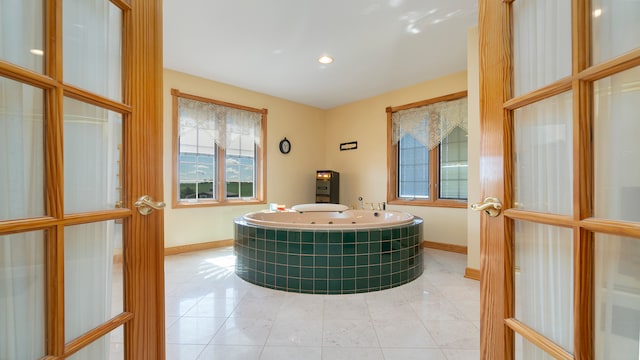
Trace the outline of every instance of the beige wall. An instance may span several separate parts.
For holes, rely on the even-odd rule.
[[[386,202],[387,173],[386,168],[386,107],[406,104],[468,89],[469,107],[469,202],[479,200],[479,140],[477,27],[468,32],[468,70],[450,75],[325,111],[266,95],[169,70],[164,72],[164,133],[165,199],[168,205],[165,211],[165,247],[169,247],[228,239],[233,237],[233,218],[248,212],[266,209],[267,205],[234,206],[188,209],[172,209],[170,203],[171,196],[172,148],[171,87],[187,93],[269,110],[267,129],[267,201],[290,205],[315,202],[315,171],[319,169],[339,170],[341,177],[340,202],[350,206],[358,203],[357,197],[362,196],[365,202]],[[423,218],[425,222],[425,240],[469,247],[468,267],[479,270],[479,215],[466,209],[458,209],[406,206],[387,206],[388,209],[407,211]],[[283,156],[278,150],[278,143],[285,136],[292,141],[292,152]],[[349,151],[339,151],[339,143],[357,141],[358,149]]]
[[[397,106],[462,91],[467,89],[467,72],[464,71],[339,107],[327,111],[326,122],[327,167],[340,172],[341,180],[341,203],[348,205],[357,204],[357,197],[362,196],[365,202],[386,202],[387,176],[387,118],[385,109],[390,106]],[[407,211],[424,219],[424,232],[425,240],[467,246],[467,209],[401,206],[388,206],[388,209]],[[357,140],[359,148],[349,151],[339,151],[339,143]]]
[[[479,113],[479,60],[478,37],[478,27],[473,27],[468,32],[467,60],[468,78],[468,124],[469,128],[468,137],[468,189],[469,203],[481,201],[480,178],[480,136]],[[467,244],[468,248],[467,267],[473,269],[480,270],[480,213],[469,209],[467,212]]]
[[[231,206],[185,209],[173,209],[171,205],[172,188],[172,114],[170,89],[175,88],[182,92],[252,107],[268,109],[267,132],[267,203],[274,202],[288,205],[315,202],[315,171],[325,165],[325,128],[324,123],[325,111],[278,98],[169,70],[164,70],[164,149],[163,153],[165,174],[164,183],[164,198],[167,205],[165,212],[165,247],[169,247],[220,240],[233,239],[233,218],[248,212],[267,208],[267,205]],[[279,152],[278,145],[282,137],[286,137],[292,142],[292,151],[285,156]]]

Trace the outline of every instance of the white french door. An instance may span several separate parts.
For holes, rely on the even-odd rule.
[[[164,310],[162,214],[157,212],[144,216],[133,207],[137,197],[146,194],[162,194],[161,142],[154,139],[161,138],[161,64],[160,1],[120,0],[0,0],[0,320],[0,359],[164,359]]]
[[[481,0],[479,17],[481,86],[481,180],[483,197],[494,197],[502,201],[502,212],[495,217],[483,214],[481,248],[481,359],[640,359],[640,165],[640,51],[640,2],[625,0]]]

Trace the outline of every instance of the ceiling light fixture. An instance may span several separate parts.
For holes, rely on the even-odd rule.
[[[596,17],[596,18],[601,16],[602,14],[602,9],[598,8],[596,9],[595,9],[593,13],[594,17]]]
[[[333,62],[335,60],[331,57],[326,55],[324,55],[319,58],[318,57],[318,62],[322,64],[329,64]]]

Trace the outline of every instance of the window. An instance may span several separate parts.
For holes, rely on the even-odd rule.
[[[437,98],[400,106],[387,108],[389,136],[389,152],[388,165],[389,177],[387,201],[392,204],[404,204],[455,207],[466,207],[467,194],[467,101],[466,91]]]
[[[172,88],[174,127],[174,160],[173,203],[174,207],[202,206],[244,204],[248,202],[264,202],[265,196],[263,187],[265,174],[264,163],[264,145],[267,111],[186,94]]]

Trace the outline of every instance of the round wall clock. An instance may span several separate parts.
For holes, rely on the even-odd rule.
[[[280,141],[279,146],[280,152],[284,154],[288,154],[290,152],[291,148],[291,144],[289,140],[285,137],[284,139]]]

